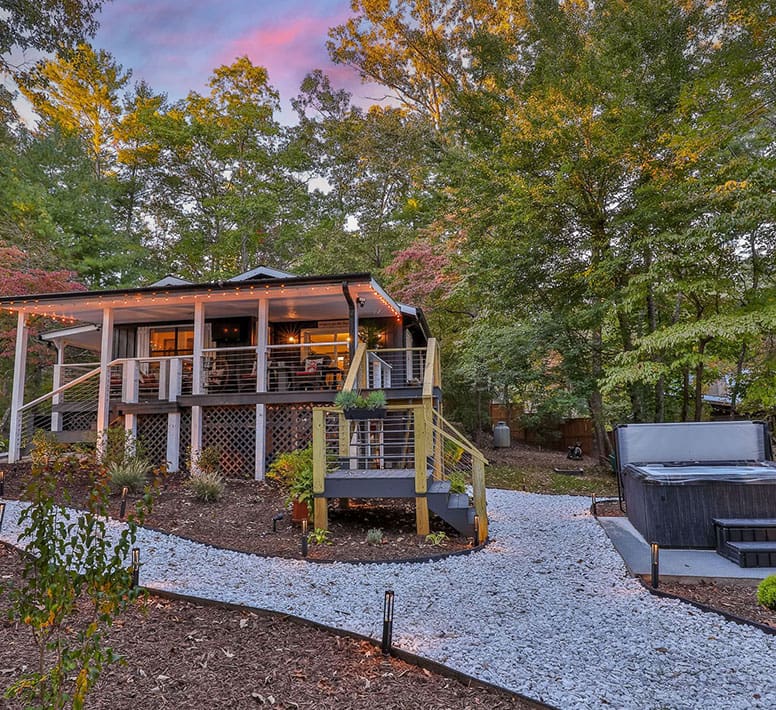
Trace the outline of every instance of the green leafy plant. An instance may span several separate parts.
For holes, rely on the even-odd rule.
[[[218,448],[213,446],[209,446],[192,456],[191,467],[192,473],[198,472],[209,473],[220,473],[220,452]]]
[[[448,538],[447,534],[443,531],[439,531],[430,533],[425,536],[425,541],[431,545],[436,546],[442,546],[446,542]]]
[[[310,466],[299,469],[289,487],[288,502],[297,501],[307,505],[311,519],[314,511],[313,506],[313,472],[312,461],[310,461]]]
[[[336,394],[334,405],[345,411],[352,409],[364,409],[373,410],[382,408],[386,406],[387,400],[385,392],[381,390],[375,390],[371,392],[365,397],[360,395],[354,390],[342,390]]]
[[[776,575],[770,575],[762,580],[758,586],[757,591],[757,600],[759,604],[773,610],[776,610]]]
[[[308,534],[308,541],[313,544],[320,545],[324,544],[331,545],[332,543],[330,539],[331,535],[330,531],[322,528],[316,528]]]
[[[277,482],[287,487],[290,486],[301,470],[312,467],[312,446],[308,447],[291,452],[283,453],[277,456],[268,468],[266,476],[268,480]]]
[[[466,478],[463,472],[459,471],[454,471],[449,474],[447,479],[450,484],[450,492],[460,494],[466,493]]]
[[[137,527],[152,506],[151,488],[147,488],[124,527],[117,532],[107,530],[109,481],[95,460],[73,455],[46,435],[39,433],[33,437],[31,476],[23,495],[30,503],[19,515],[20,539],[26,552],[21,582],[9,591],[8,617],[10,621],[30,628],[37,653],[36,667],[18,677],[5,691],[5,698],[17,698],[32,708],[82,708],[86,697],[104,668],[119,658],[103,641],[106,628],[137,598],[140,591],[132,586],[132,573],[127,563],[136,540]],[[55,502],[55,495],[66,490],[69,481],[88,475],[91,488],[86,511],[72,511]]]
[[[110,481],[113,491],[120,491],[126,486],[131,493],[136,493],[143,489],[147,481],[147,476],[150,469],[150,464],[146,459],[136,456],[132,457],[125,457],[123,461],[113,461],[107,466],[106,471]]]
[[[368,530],[366,537],[366,542],[370,545],[381,545],[384,539],[384,535],[382,529],[378,528],[373,528]]]

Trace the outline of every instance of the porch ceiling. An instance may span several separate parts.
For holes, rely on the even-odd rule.
[[[184,292],[174,287],[139,293],[135,292],[69,293],[58,297],[54,295],[22,297],[14,301],[5,301],[0,304],[4,309],[49,317],[67,323],[101,323],[103,308],[113,308],[114,324],[192,321],[195,302],[204,302],[205,318],[231,317],[257,314],[259,301],[265,299],[269,301],[269,321],[310,321],[348,318],[348,306],[340,283],[250,285],[243,283],[229,283],[222,286],[194,291],[188,289]],[[372,279],[348,283],[350,294],[357,306],[359,318],[400,317],[400,306],[389,298]]]

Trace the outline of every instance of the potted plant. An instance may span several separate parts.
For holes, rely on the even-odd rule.
[[[341,408],[346,419],[355,420],[362,420],[380,418],[385,418],[387,411],[386,407],[387,399],[385,393],[381,390],[375,390],[371,392],[365,397],[352,390],[342,390],[337,395],[335,399],[335,405]]]
[[[312,445],[308,447],[279,455],[270,466],[267,472],[267,478],[278,482],[287,487],[288,491],[287,501],[292,507],[292,522],[299,522],[310,518],[313,499],[313,468]]]

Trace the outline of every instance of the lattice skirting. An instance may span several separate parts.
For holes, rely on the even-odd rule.
[[[219,451],[222,472],[225,476],[252,478],[255,471],[255,445],[256,427],[255,406],[217,407],[203,407],[203,425],[202,444],[203,448],[214,447]]]
[[[269,465],[278,454],[293,451],[306,446],[312,441],[312,405],[307,404],[299,405],[266,405],[266,464]]]
[[[137,428],[137,438],[141,450],[152,466],[159,466],[167,463],[167,437],[168,415],[164,413],[138,415]]]

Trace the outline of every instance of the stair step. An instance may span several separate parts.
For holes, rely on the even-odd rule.
[[[723,518],[715,518],[711,521],[716,525],[725,528],[748,528],[752,527],[761,528],[776,528],[776,518],[735,518],[731,519]]]
[[[717,549],[717,553],[726,558],[731,560],[743,568],[758,567],[776,567],[776,542],[769,541],[749,542],[726,541]]]
[[[454,493],[450,493],[448,500],[448,508],[453,509],[468,509],[470,506],[469,496],[466,494]]]
[[[437,494],[445,494],[449,492],[451,486],[449,481],[444,481],[434,480],[429,484],[428,489],[428,493]]]

